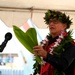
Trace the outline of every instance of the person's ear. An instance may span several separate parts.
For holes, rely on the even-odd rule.
[[[66,24],[63,25],[64,27],[65,30],[67,27],[67,25]]]

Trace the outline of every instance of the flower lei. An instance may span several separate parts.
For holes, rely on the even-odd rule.
[[[62,31],[60,35],[58,37],[54,43],[52,43],[52,44],[49,49],[50,49],[50,52],[49,53],[53,55],[55,52],[55,54],[59,54],[63,51],[64,51],[63,47],[66,43],[71,42],[72,42],[72,39],[73,41],[71,34],[72,36],[72,31],[67,32],[63,31]],[[41,45],[43,46],[49,41],[49,37],[50,39],[51,37],[50,33],[49,36],[48,34],[44,40],[42,40]],[[54,50],[55,50],[55,51],[54,52]],[[62,50],[62,51],[61,52],[61,50]]]
[[[54,43],[51,43],[53,44],[49,47],[49,51],[48,52],[53,55],[53,54],[60,55],[63,50],[64,52],[64,45],[68,43],[73,41],[73,39],[71,35],[72,35],[72,31],[67,32],[63,31],[62,31],[60,35],[58,37]],[[47,42],[48,42],[51,37],[50,33],[49,35],[46,36],[46,37],[41,43],[42,46],[45,46]],[[54,75],[65,75],[65,73],[64,72],[60,72],[60,74],[56,68],[54,71]],[[45,61],[44,63],[46,63]]]
[[[57,41],[53,43],[52,44],[49,49],[50,49],[49,53],[53,55],[54,48],[59,46],[59,45],[64,37],[65,36],[68,34],[66,32],[64,36],[64,32],[62,32],[59,36],[59,38],[55,40]],[[43,40],[41,45],[44,46],[48,40],[46,36],[45,40]]]

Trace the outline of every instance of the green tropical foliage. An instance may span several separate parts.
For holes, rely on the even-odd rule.
[[[13,28],[15,35],[20,42],[30,53],[34,54],[34,52],[33,51],[33,47],[37,45],[38,45],[37,34],[35,28],[30,28],[25,32],[24,32],[18,27],[14,25]],[[42,61],[42,60],[39,56],[35,55],[34,55],[35,57],[35,59],[33,59],[39,63],[43,62]]]

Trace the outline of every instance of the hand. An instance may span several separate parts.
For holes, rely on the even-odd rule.
[[[37,46],[35,46],[33,47],[34,53],[35,54],[41,57],[46,58],[47,54],[47,51],[43,49],[43,47],[39,45]]]

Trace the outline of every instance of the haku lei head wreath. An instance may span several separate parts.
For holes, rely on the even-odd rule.
[[[71,22],[72,18],[71,20],[70,17],[66,15],[66,14],[59,11],[52,10],[48,10],[45,14],[45,15],[44,19],[46,24],[48,25],[50,20],[50,19],[54,19],[58,20],[58,21],[63,23],[67,25],[67,29],[70,28],[71,23],[72,25],[72,20]]]

